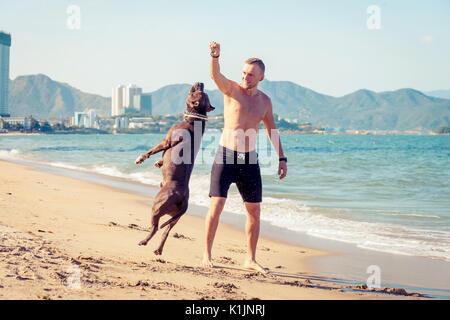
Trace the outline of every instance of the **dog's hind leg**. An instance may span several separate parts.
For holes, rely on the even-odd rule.
[[[146,246],[148,242],[149,242],[156,232],[157,230],[157,226],[154,226],[150,232],[150,234],[143,240],[139,242],[139,246]]]
[[[167,239],[168,235],[170,231],[177,222],[178,222],[179,218],[178,218],[167,225],[163,233],[161,241],[159,247],[154,252],[155,255],[161,255],[162,253],[163,248]]]
[[[174,201],[176,201],[171,193],[166,189],[162,188],[158,193],[153,204],[152,209],[151,225],[150,230],[150,234],[143,240],[139,244],[140,246],[145,245],[149,242],[156,232],[158,230],[159,220],[163,215],[168,214],[174,217],[174,213],[180,211],[180,206]]]
[[[147,244],[155,234],[157,232],[158,228],[159,217],[157,218],[156,219],[154,215],[152,219],[152,224],[151,228],[150,233],[145,239],[139,242],[139,246],[143,246],[147,245]]]
[[[169,232],[187,210],[188,206],[188,202],[186,198],[185,198],[177,203],[177,207],[179,208],[178,212],[170,219],[162,225],[162,227],[167,224],[167,225],[163,233],[161,241],[159,246],[157,250],[154,251],[154,254],[159,255],[163,254],[162,253],[163,248],[167,239]]]

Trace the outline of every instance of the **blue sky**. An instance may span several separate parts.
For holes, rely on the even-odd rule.
[[[10,77],[14,78],[20,75],[43,73],[58,81],[65,82],[83,91],[110,96],[112,87],[118,84],[135,83],[148,93],[167,84],[205,82],[207,89],[216,89],[209,76],[209,41],[217,41],[222,45],[221,70],[228,78],[239,81],[243,62],[250,57],[261,57],[266,65],[266,78],[270,80],[287,80],[325,94],[341,96],[363,88],[379,92],[407,87],[425,91],[450,88],[450,0],[412,1],[378,1],[374,0],[314,1],[162,1],[50,0],[44,1],[0,0],[0,29],[12,34]],[[80,29],[67,28],[69,4],[80,7]],[[380,29],[369,29],[366,24],[371,15],[366,10],[372,4],[380,9]]]

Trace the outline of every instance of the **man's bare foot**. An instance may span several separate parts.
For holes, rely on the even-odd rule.
[[[264,274],[270,274],[270,273],[267,268],[262,267],[261,265],[254,260],[246,259],[246,260],[244,263],[243,267],[248,270],[251,270],[260,272]]]
[[[206,255],[204,255],[202,262],[202,266],[206,268],[214,268],[214,266],[212,262],[211,258]]]

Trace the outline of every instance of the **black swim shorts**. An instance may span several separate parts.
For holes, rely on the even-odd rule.
[[[244,202],[250,202],[255,203],[262,202],[262,184],[258,156],[255,151],[247,152],[238,152],[220,145],[219,146],[212,166],[209,197],[226,197],[231,184],[235,182]]]

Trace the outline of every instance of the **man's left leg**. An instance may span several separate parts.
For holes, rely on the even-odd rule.
[[[257,244],[259,236],[260,228],[260,203],[244,202],[247,214],[247,218],[245,230],[247,238],[247,257],[244,264],[244,268],[257,271],[264,273],[270,273],[258,263],[256,261],[256,252]]]

